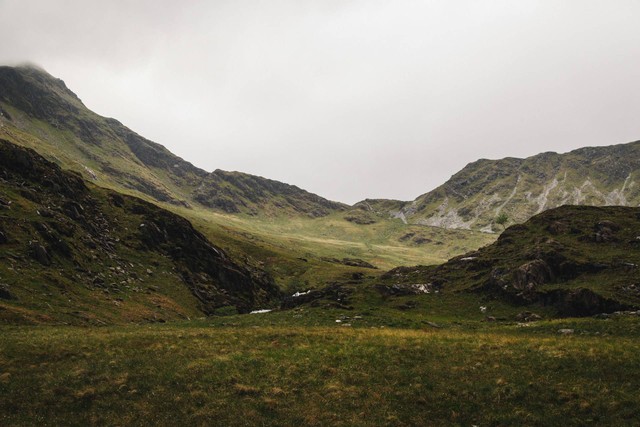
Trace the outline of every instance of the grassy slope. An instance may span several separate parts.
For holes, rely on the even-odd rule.
[[[109,119],[102,118],[88,110],[64,88],[54,81],[44,91],[47,101],[59,107],[61,118],[45,120],[29,115],[5,102],[1,106],[10,115],[11,120],[0,118],[0,136],[17,144],[32,148],[64,168],[79,172],[88,180],[123,193],[137,196],[180,214],[190,220],[214,242],[223,246],[238,261],[266,267],[286,290],[294,290],[321,285],[355,269],[337,264],[320,261],[321,257],[338,258],[360,258],[382,269],[388,269],[398,265],[431,264],[442,262],[454,255],[488,244],[495,239],[495,235],[472,233],[449,232],[436,228],[415,226],[405,227],[400,220],[379,217],[376,224],[360,225],[348,222],[340,211],[324,218],[314,218],[291,209],[288,198],[296,205],[311,212],[319,209],[325,212],[342,206],[329,206],[325,200],[314,209],[313,195],[294,192],[293,196],[274,196],[282,184],[242,174],[219,172],[213,180],[219,188],[240,191],[256,180],[267,186],[263,193],[272,201],[259,210],[243,195],[239,200],[249,206],[246,210],[252,213],[231,215],[219,210],[208,209],[190,199],[193,188],[188,184],[198,180],[197,171],[191,171],[179,179],[171,174],[172,169],[146,165],[139,161],[121,136],[129,132],[138,143],[154,145]],[[94,144],[84,141],[80,123],[91,123],[102,144]],[[153,198],[151,193],[165,195],[167,199],[164,203]],[[177,201],[191,200],[192,209],[187,208]],[[167,157],[176,160],[164,152],[159,158]],[[411,238],[399,240],[412,232]],[[52,78],[43,77],[47,83]]]
[[[182,218],[147,202],[86,183],[76,174],[63,171],[34,152],[0,139],[0,322],[63,322],[96,324],[179,319],[201,316],[219,307],[232,305],[242,312],[279,301],[279,292],[271,281],[232,262]]]
[[[526,328],[515,325],[487,326],[470,331],[453,325],[443,329],[413,330],[330,327],[236,327],[201,324],[86,329],[2,327],[3,345],[0,349],[0,423],[6,425],[333,425],[337,426],[396,425],[631,425],[640,418],[640,399],[638,395],[640,348],[637,338],[640,328],[639,318],[621,318],[606,320],[541,322]],[[577,332],[571,336],[560,336],[556,330],[569,327]]]
[[[161,203],[145,194],[123,186],[106,174],[101,176],[97,184],[128,194],[140,197],[177,213],[193,222],[211,240],[224,248],[238,261],[253,261],[256,266],[264,265],[285,289],[294,290],[321,285],[342,274],[355,269],[321,261],[322,257],[339,258],[360,258],[384,270],[400,265],[433,264],[443,262],[453,256],[488,244],[495,240],[496,235],[460,230],[447,230],[436,227],[403,224],[401,220],[377,216],[375,224],[361,225],[346,221],[342,212],[319,218],[312,218],[306,215],[288,215],[282,216],[230,214],[194,205],[190,209],[171,203]],[[92,180],[84,166],[95,167],[88,159],[84,160],[81,153],[75,152],[78,143],[66,145],[62,132],[45,123],[30,119],[29,126],[42,126],[42,132],[29,127],[29,133],[7,124],[0,128],[0,135],[17,144],[33,148],[46,157],[54,160],[62,166],[82,173],[85,179]],[[412,238],[400,240],[404,236],[413,232]],[[19,114],[13,111],[12,117],[15,121]],[[426,240],[420,243],[415,242],[420,237]],[[151,178],[159,179],[157,173]]]
[[[0,300],[0,323],[80,323],[95,324],[181,319],[202,316],[200,305],[182,281],[170,260],[158,254],[138,250],[118,243],[118,249],[112,253],[89,249],[79,241],[69,244],[75,254],[70,258],[52,253],[52,265],[47,267],[26,255],[29,241],[43,238],[32,230],[30,224],[46,224],[50,229],[52,225],[36,212],[43,207],[0,185],[0,195],[14,202],[10,210],[3,211],[0,225],[10,237],[10,243],[0,246],[0,281],[7,284],[12,294],[17,299]],[[134,216],[127,217],[106,202],[108,195],[96,190],[93,194],[106,215],[119,221],[119,228],[109,237],[113,239],[126,239],[127,229],[135,230],[141,221]],[[104,285],[98,286],[93,283],[98,276],[104,278]]]
[[[379,270],[364,270],[369,274],[376,274],[399,265],[432,264],[440,263],[454,256],[490,243],[495,240],[495,235],[462,230],[447,230],[439,228],[414,225],[409,226],[396,219],[379,219],[375,224],[361,225],[345,221],[341,212],[320,218],[309,218],[304,216],[284,217],[245,216],[239,215],[231,216],[202,209],[192,209],[172,208],[177,212],[193,221],[205,234],[240,259],[248,259],[270,271],[282,286],[287,290],[295,291],[324,284],[334,278],[359,269],[326,261],[322,258],[356,258],[364,260],[376,266]],[[427,240],[421,243],[415,241],[417,236]],[[403,238],[409,234],[413,237],[409,239]]]

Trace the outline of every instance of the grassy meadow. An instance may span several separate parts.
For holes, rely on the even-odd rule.
[[[159,325],[136,325],[95,328],[0,326],[0,425],[38,425],[332,425],[336,426],[397,425],[559,425],[636,425],[640,416],[639,373],[640,353],[638,317],[543,321],[530,324],[442,322],[441,327],[389,328],[381,322],[376,326],[346,327],[336,323],[313,327],[297,325],[295,317],[286,322],[281,312],[258,315],[232,316],[213,320]],[[571,336],[557,333],[564,328],[575,329]]]

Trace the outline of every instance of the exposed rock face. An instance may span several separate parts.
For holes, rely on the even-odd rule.
[[[305,304],[309,304],[312,306],[320,306],[322,300],[325,300],[325,306],[336,308],[349,309],[354,309],[349,304],[349,298],[352,292],[353,291],[338,283],[333,283],[322,289],[313,290],[297,296],[292,296],[284,298],[281,304],[281,308],[286,309],[290,309]]]
[[[14,194],[17,207],[0,217],[0,230],[11,230],[14,237],[0,246],[0,258],[44,282],[63,289],[59,277],[66,278],[74,269],[73,283],[112,294],[129,288],[142,293],[140,276],[142,271],[151,271],[147,265],[135,265],[129,259],[142,259],[147,263],[166,264],[168,259],[173,270],[153,277],[157,284],[147,287],[145,292],[159,293],[155,300],[163,301],[170,296],[161,296],[164,281],[182,282],[199,302],[202,313],[212,313],[216,307],[232,305],[240,312],[246,312],[256,307],[274,303],[281,295],[272,278],[262,271],[251,271],[228,258],[223,251],[212,244],[185,219],[142,200],[103,189],[89,188],[79,175],[62,170],[56,165],[45,160],[31,150],[0,140],[0,168],[3,172],[0,193]],[[24,262],[28,258],[35,260],[41,267]]]
[[[279,290],[270,277],[264,272],[252,272],[232,262],[221,249],[215,247],[185,219],[147,203],[140,201],[131,210],[144,218],[139,227],[139,238],[145,250],[164,253],[174,260],[185,282],[197,298],[202,301],[206,313],[212,313],[215,308],[227,305],[235,305],[239,312],[247,312],[262,304],[268,304],[269,300],[279,296]]]
[[[280,210],[284,213],[295,214],[301,214],[313,217],[325,216],[332,212],[346,209],[344,204],[330,201],[301,189],[295,186],[264,178],[238,172],[229,172],[217,170],[204,177],[193,193],[193,199],[206,206],[230,213],[244,213],[255,214]]]
[[[514,273],[514,278],[513,287],[518,290],[533,290],[538,286],[550,282],[553,278],[553,274],[550,268],[545,261],[538,259],[523,264],[516,269]]]
[[[524,159],[508,158],[497,160],[482,159],[469,164],[439,187],[418,197],[413,201],[387,207],[387,214],[403,218],[410,223],[414,223],[449,228],[474,229],[491,232],[501,231],[501,227],[495,225],[495,221],[499,214],[504,213],[508,216],[510,224],[522,222],[543,211],[567,204],[605,206],[613,205],[636,206],[640,205],[640,141],[626,144],[578,149],[565,154],[544,153]],[[376,201],[375,206],[385,206],[384,201]]]

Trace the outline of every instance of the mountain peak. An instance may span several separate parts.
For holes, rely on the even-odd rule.
[[[196,204],[231,213],[265,214],[269,216],[288,215],[324,216],[346,207],[342,204],[330,201],[292,185],[240,172],[229,172],[218,169],[209,174],[172,153],[163,146],[138,135],[115,119],[102,117],[89,110],[72,91],[68,89],[63,81],[52,76],[39,66],[32,64],[24,64],[16,67],[0,66],[0,117],[7,118],[5,132],[13,127],[29,135],[22,144],[48,154],[49,158],[81,173],[88,179],[104,185],[150,197],[158,201],[185,206]],[[6,133],[6,139],[13,139]]]

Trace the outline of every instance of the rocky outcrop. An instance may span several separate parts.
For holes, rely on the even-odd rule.
[[[375,266],[361,259],[355,258],[346,258],[340,259],[328,257],[322,257],[321,260],[332,263],[340,264],[353,267],[358,267],[372,269],[378,269]]]
[[[473,292],[489,299],[496,298],[521,306],[550,306],[561,316],[586,316],[640,307],[640,282],[640,253],[638,244],[640,232],[640,208],[616,207],[564,206],[541,213],[523,224],[510,227],[493,244],[471,253],[456,257],[439,266],[427,267],[400,267],[385,273],[381,278],[387,289],[402,289],[416,283],[427,283],[442,292]]]
[[[220,170],[216,170],[202,179],[193,193],[193,199],[205,206],[221,210],[230,213],[238,213],[242,212],[255,215],[259,213],[273,214],[279,212],[283,214],[300,214],[312,217],[322,217],[336,211],[344,210],[346,206],[340,203],[330,201],[292,185],[240,172],[228,172]]]

